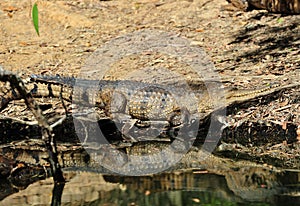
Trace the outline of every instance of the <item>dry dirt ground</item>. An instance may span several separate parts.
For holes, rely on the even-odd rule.
[[[233,84],[249,87],[256,86],[257,82],[250,81],[254,76],[264,81],[271,81],[279,77],[290,73],[299,74],[300,57],[299,16],[286,16],[278,14],[272,14],[262,11],[241,12],[236,10],[232,11],[225,0],[191,0],[187,1],[181,0],[145,0],[133,1],[129,0],[109,1],[90,0],[38,1],[38,5],[40,17],[40,36],[37,36],[33,28],[30,15],[32,3],[26,0],[3,0],[0,4],[1,30],[0,63],[5,69],[27,73],[60,74],[66,75],[77,74],[88,56],[106,42],[117,36],[145,28],[152,28],[176,33],[187,38],[193,43],[203,48],[211,58],[222,77],[231,76]]]
[[[299,70],[300,66],[300,15],[292,15],[273,14],[263,10],[255,10],[247,12],[239,11],[229,6],[225,0],[116,0],[109,1],[91,0],[76,0],[54,1],[39,0],[38,4],[40,19],[40,37],[35,33],[30,16],[33,1],[23,0],[1,0],[0,5],[0,63],[5,69],[27,74],[66,75],[78,75],[87,58],[100,47],[115,37],[146,28],[172,32],[190,40],[191,44],[203,49],[211,59],[215,66],[216,70],[222,79],[225,87],[230,86],[241,88],[254,88],[275,82],[285,85],[285,84],[298,82],[300,78]],[[245,116],[251,114],[254,119],[257,113],[264,117],[277,109],[280,114],[273,114],[273,122],[285,125],[281,122],[293,121],[295,125],[300,125],[299,92],[294,95],[292,104],[285,99],[273,103],[253,112],[253,108],[238,115]],[[119,69],[114,75],[118,76],[126,72],[126,70]],[[285,115],[293,113],[292,117],[285,119]]]

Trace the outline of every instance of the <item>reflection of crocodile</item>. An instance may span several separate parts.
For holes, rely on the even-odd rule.
[[[195,168],[200,169],[214,170],[218,167],[220,171],[230,168],[242,167],[246,165],[258,165],[254,163],[240,161],[236,162],[230,159],[220,158],[207,152],[202,148],[200,149],[193,147],[185,153],[181,153],[178,148],[170,146],[170,142],[148,141],[135,143],[128,147],[124,148],[119,148],[113,145],[106,144],[100,145],[96,148],[85,146],[84,148],[81,144],[67,143],[58,143],[58,158],[60,165],[64,168],[71,168],[88,170],[104,173],[111,173],[111,170],[115,171],[119,171],[125,174],[138,174],[153,173],[164,170],[173,171],[183,169],[183,170]],[[48,155],[42,140],[25,140],[0,146],[0,153],[7,158],[15,161],[24,162],[33,165],[48,165],[47,159]],[[139,162],[135,161],[137,157],[141,158]],[[299,164],[295,163],[295,168],[299,168]],[[183,144],[177,144],[178,147],[183,146]]]
[[[72,168],[111,174],[110,173],[112,172],[101,165],[108,165],[107,161],[113,166],[118,166],[117,170],[129,174],[139,174],[140,170],[144,175],[146,170],[152,173],[156,171],[161,171],[161,168],[165,168],[167,171],[171,171],[183,169],[185,170],[194,168],[221,172],[229,168],[233,168],[243,166],[244,162],[233,162],[232,160],[228,159],[219,158],[205,152],[205,151],[194,148],[182,156],[184,157],[176,162],[171,155],[167,157],[159,154],[163,149],[166,153],[175,154],[172,148],[170,148],[168,143],[148,141],[137,143],[125,149],[110,150],[112,146],[110,145],[102,145],[96,149],[84,148],[80,145],[72,144],[58,144],[59,155],[58,156],[59,162],[63,168]],[[26,141],[15,142],[14,144],[0,145],[0,153],[4,155],[9,159],[14,159],[14,161],[24,162],[33,165],[48,165],[47,159],[48,155],[46,150],[45,150],[43,141],[39,140],[24,140]],[[144,155],[148,156],[147,161],[141,161],[137,164],[133,164],[130,158],[135,158],[135,156],[142,156]],[[256,165],[254,162],[252,165]]]
[[[75,174],[86,179],[79,179],[76,183],[68,186],[71,187],[77,187],[80,194],[85,194],[85,190],[90,191],[94,184],[99,188],[103,183],[94,178],[99,175],[93,172],[98,172],[106,174],[104,177],[106,182],[116,182],[125,186],[129,191],[131,187],[132,192],[142,191],[143,193],[149,189],[152,193],[156,190],[192,190],[199,189],[202,191],[213,184],[220,191],[220,186],[216,180],[216,177],[208,180],[210,173],[216,174],[222,178],[222,183],[227,195],[231,195],[233,193],[243,200],[267,201],[272,201],[273,196],[284,192],[297,191],[296,187],[289,188],[284,186],[292,183],[297,184],[299,174],[295,170],[293,175],[288,175],[281,170],[265,166],[260,166],[254,163],[243,161],[232,161],[231,159],[221,158],[211,155],[207,156],[205,160],[198,160],[204,152],[193,150],[189,152],[176,164],[172,165],[167,169],[167,173],[143,177],[121,176],[113,174],[109,171],[101,166],[96,160],[97,156],[90,155],[79,146],[63,144],[58,147],[60,152],[59,155],[60,164],[65,168],[69,167],[65,173],[67,175],[75,169],[77,171],[93,171],[88,173],[82,172]],[[5,153],[5,156],[11,158],[15,157],[20,161],[26,161],[32,163],[47,164],[43,157],[47,157],[47,153],[43,147],[42,141],[25,141],[12,145],[8,145],[0,147],[0,153]],[[156,144],[150,142],[132,146],[126,151],[130,154],[140,155],[151,152],[155,152],[160,146],[162,148],[166,146],[160,142]],[[142,161],[135,165],[131,165],[131,171],[126,171],[130,174],[135,175],[139,171],[151,165],[158,170],[168,164],[168,161],[160,161],[156,159],[147,159],[153,162]],[[111,161],[113,154],[102,152],[98,155]],[[88,187],[83,187],[84,191],[79,190],[88,181]],[[64,194],[68,194],[69,189],[64,189]],[[40,184],[37,191],[41,191],[42,188]],[[65,188],[69,185],[72,181],[68,181]],[[46,192],[41,192],[42,197]],[[197,181],[196,177],[202,179]],[[76,198],[78,201],[78,193]]]

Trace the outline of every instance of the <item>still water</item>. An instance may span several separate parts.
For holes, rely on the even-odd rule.
[[[62,194],[55,194],[61,197],[61,205],[93,205],[108,206],[112,205],[129,206],[151,206],[155,205],[172,206],[192,206],[197,205],[208,206],[212,205],[229,206],[274,206],[300,206],[300,175],[299,171],[288,171],[278,174],[259,168],[229,172],[223,175],[217,174],[212,174],[205,171],[196,171],[169,173],[137,177],[106,175],[90,172],[65,172],[65,176],[68,181],[63,188]],[[52,178],[48,178],[34,183],[25,188],[13,188],[8,192],[4,187],[8,188],[8,184],[4,185],[1,181],[1,197],[0,205],[51,205],[53,186]]]

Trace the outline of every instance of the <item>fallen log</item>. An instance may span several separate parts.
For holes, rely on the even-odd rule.
[[[238,8],[245,11],[256,9],[263,9],[274,13],[293,14],[299,14],[300,12],[300,0],[228,0],[229,3]]]

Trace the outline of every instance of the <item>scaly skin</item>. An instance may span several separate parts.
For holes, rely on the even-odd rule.
[[[42,76],[32,75],[30,81],[26,82],[26,87],[34,97],[52,97],[61,98],[67,101],[84,106],[96,106],[104,110],[107,116],[111,117],[112,113],[120,113],[128,115],[130,118],[143,121],[152,120],[162,120],[167,121],[172,125],[180,125],[184,118],[188,118],[190,114],[201,112],[209,112],[213,109],[215,109],[206,89],[199,86],[199,90],[192,90],[197,95],[202,95],[199,99],[198,105],[192,105],[189,99],[176,100],[184,90],[176,89],[179,87],[173,89],[162,85],[156,85],[124,80],[115,81],[101,80],[102,81],[77,79],[71,77],[47,76]],[[279,90],[295,86],[298,84],[282,86],[278,84],[272,84],[261,88],[252,90],[230,90],[225,92],[224,105],[227,106],[235,102],[242,102],[272,93]],[[6,86],[0,87],[0,108],[4,108],[9,102],[15,99],[21,99],[16,91]]]
[[[224,162],[224,160],[216,157],[204,151],[193,148],[186,153],[179,153],[169,147],[168,143],[151,141],[149,142],[141,142],[128,147],[125,152],[120,150],[110,150],[112,145],[102,145],[97,149],[84,148],[80,145],[68,144],[58,144],[58,159],[62,168],[70,168],[88,170],[104,173],[113,173],[117,170],[121,171],[122,173],[140,175],[148,171],[150,173],[156,173],[156,171],[161,171],[161,168],[165,168],[165,171],[172,171],[195,168],[210,169],[216,168],[217,165],[222,170],[231,166],[232,161]],[[46,159],[48,155],[41,140],[29,140],[17,142],[14,145],[10,144],[0,146],[0,153],[4,155],[8,158],[18,162],[23,162],[32,165],[48,165]],[[150,158],[142,159],[138,163],[134,162],[134,157],[141,157],[148,154]],[[107,166],[112,165],[111,171],[103,166]],[[176,159],[176,154],[183,158]],[[164,155],[159,154],[164,150]]]
[[[178,124],[175,117],[180,113],[180,108],[172,95],[165,88],[158,85],[150,85],[138,82],[128,81],[102,81],[98,82],[93,80],[83,80],[77,81],[72,78],[46,77],[40,77],[38,78],[32,78],[31,81],[26,83],[26,87],[34,97],[54,97],[61,98],[67,101],[79,104],[83,106],[90,106],[95,105],[103,109],[108,116],[111,116],[111,113],[121,113],[129,115],[134,119],[145,120],[165,120],[169,121],[174,125]],[[0,108],[3,108],[9,101],[21,98],[16,91],[3,86],[0,91],[0,93],[4,94],[0,103]],[[98,88],[91,87],[91,85],[97,85]]]

